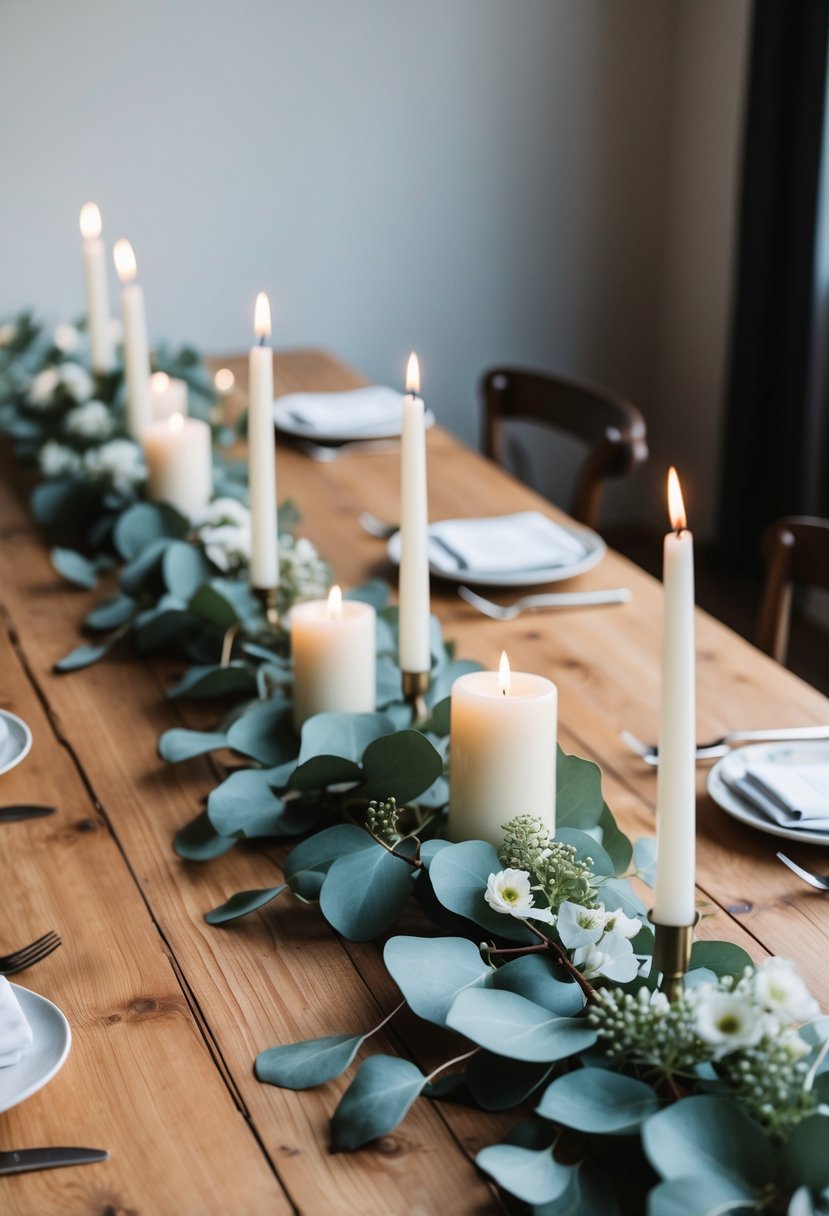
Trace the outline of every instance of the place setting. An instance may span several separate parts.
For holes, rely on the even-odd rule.
[[[403,428],[404,394],[386,386],[366,386],[344,392],[302,393],[294,392],[279,397],[274,401],[273,416],[278,433],[294,441],[294,446],[319,463],[328,463],[350,454],[380,454],[398,451]],[[424,422],[426,429],[434,425],[435,417],[431,411],[425,411]]]

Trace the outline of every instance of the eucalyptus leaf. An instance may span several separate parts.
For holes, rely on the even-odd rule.
[[[574,1167],[556,1162],[551,1147],[537,1151],[510,1144],[497,1144],[486,1147],[477,1154],[476,1163],[509,1193],[529,1204],[541,1204],[550,1203],[564,1193],[570,1183]]]
[[[819,1193],[829,1186],[829,1117],[825,1114],[815,1114],[803,1120],[792,1130],[782,1148],[782,1170],[786,1185],[792,1189],[805,1184],[813,1193]]]
[[[524,1062],[499,1056],[482,1049],[468,1062],[465,1075],[471,1094],[482,1108],[489,1111],[498,1111],[511,1109],[522,1103],[550,1077],[555,1064],[546,1062]]]
[[[726,1098],[706,1095],[693,1095],[674,1103],[648,1119],[642,1127],[642,1143],[648,1160],[664,1179],[704,1175],[729,1179],[742,1186],[761,1187],[777,1175],[777,1151],[765,1133],[737,1104]]]
[[[234,772],[219,785],[212,790],[208,798],[207,813],[213,827],[220,835],[251,838],[259,837],[282,836],[285,832],[285,803],[273,793],[268,783],[267,774],[257,769],[247,769]]]
[[[610,1070],[591,1068],[582,1068],[557,1078],[548,1086],[537,1109],[538,1114],[549,1120],[586,1133],[609,1134],[633,1134],[644,1120],[658,1111],[660,1103],[654,1089],[644,1082]]]
[[[169,538],[164,537],[153,540],[144,548],[126,565],[122,568],[119,578],[119,585],[123,593],[132,596],[137,596],[144,591],[159,569],[165,551],[172,542]]]
[[[393,855],[381,844],[373,844],[371,848],[336,858],[328,871],[320,892],[320,907],[328,922],[349,941],[367,941],[379,935],[394,923],[412,893],[412,867],[405,861]]]
[[[620,875],[627,872],[631,863],[633,848],[630,840],[619,828],[609,808],[604,804],[596,829],[601,833],[602,845],[612,861],[614,874]]]
[[[229,851],[236,843],[235,839],[218,834],[213,827],[205,811],[176,833],[173,844],[175,853],[186,860],[202,862],[216,858]]]
[[[375,847],[375,842],[367,832],[351,824],[337,824],[310,837],[293,848],[286,859],[283,869],[286,879],[290,880],[302,873],[310,871],[326,872],[337,858],[360,852],[364,853]]]
[[[583,830],[557,826],[555,837],[557,841],[573,846],[576,851],[576,856],[579,861],[585,861],[589,858],[591,862],[591,868],[596,875],[602,876],[614,874],[614,865],[609,855],[601,844]]]
[[[706,940],[694,942],[691,953],[690,968],[706,967],[719,978],[728,975],[737,978],[741,977],[746,967],[752,967],[752,959],[745,950],[730,942]]]
[[[585,1023],[566,1017],[560,1017],[512,992],[482,989],[471,989],[460,992],[447,1017],[447,1025],[496,1054],[530,1062],[550,1062],[566,1058],[593,1045],[597,1039],[596,1032]]]
[[[165,550],[162,563],[162,571],[164,582],[169,592],[184,601],[189,600],[203,583],[207,582],[211,574],[211,567],[203,551],[190,543],[179,540],[171,543]]]
[[[192,625],[192,620],[184,610],[184,605],[177,601],[171,602],[173,597],[163,596],[153,608],[140,613],[135,617],[133,629],[136,647],[143,654],[159,648],[174,639],[183,632],[188,622]]]
[[[427,707],[432,710],[450,696],[452,685],[462,675],[482,670],[482,665],[475,660],[455,660],[449,663],[441,664],[433,674],[425,698]]]
[[[585,997],[580,987],[574,982],[559,978],[554,973],[554,966],[549,958],[536,953],[521,956],[499,967],[492,977],[492,986],[500,990],[513,992],[561,1016],[571,1017],[581,1012],[585,1004]],[[563,973],[563,968],[558,967],[559,973]]]
[[[344,598],[369,604],[378,610],[386,606],[389,598],[390,590],[388,583],[378,578],[372,578],[344,592]]]
[[[94,564],[80,553],[67,548],[56,547],[51,550],[50,556],[53,567],[64,579],[80,587],[87,589],[94,589],[97,584],[97,574]]]
[[[559,746],[557,750],[556,779],[556,827],[570,827],[584,830],[599,824],[604,802],[601,790],[601,771],[595,763],[576,756],[565,754]]]
[[[610,912],[620,909],[629,917],[641,919],[647,915],[647,909],[628,881],[623,878],[612,877],[605,880],[599,889],[599,893],[606,910]]]
[[[96,645],[83,644],[75,648],[55,663],[55,671],[62,673],[66,673],[79,670],[92,665],[97,662],[107,654],[110,648],[109,642]]]
[[[241,716],[232,724],[227,733],[228,743],[235,750],[267,766],[281,765],[295,757],[300,743],[293,728],[291,703],[279,697],[265,703],[257,705]]]
[[[355,795],[368,799],[384,800],[393,796],[401,806],[413,800],[431,786],[443,772],[443,761],[436,748],[417,730],[404,730],[375,740],[366,748],[362,758],[364,780]]]
[[[298,763],[302,764],[313,757],[322,755],[337,756],[356,762],[360,761],[366,748],[376,739],[392,734],[394,730],[393,722],[384,714],[368,713],[323,712],[310,717],[302,726]]]
[[[128,621],[136,611],[137,605],[135,600],[125,595],[118,595],[103,602],[92,609],[85,619],[85,625],[90,629],[98,631],[106,631],[117,628]]]
[[[118,552],[125,561],[130,562],[138,556],[151,543],[175,534],[169,530],[169,521],[159,506],[149,503],[138,503],[124,511],[116,522],[113,533],[113,541]]]
[[[355,784],[360,781],[363,775],[361,767],[353,761],[340,756],[320,755],[311,758],[294,769],[287,782],[291,789],[302,792],[324,789],[334,785]]]
[[[648,1216],[707,1216],[711,1213],[721,1211],[731,1216],[744,1216],[756,1212],[754,1191],[731,1178],[718,1174],[695,1173],[664,1182],[653,1188],[648,1197]]]
[[[255,1064],[255,1075],[259,1081],[293,1090],[303,1090],[323,1084],[337,1077],[350,1066],[367,1035],[346,1035],[342,1034],[313,1039],[268,1049],[258,1054]]]
[[[656,855],[656,837],[640,837],[633,844],[633,858],[639,878],[649,886],[653,887],[655,879]]]
[[[336,1109],[331,1126],[331,1148],[334,1152],[355,1150],[372,1140],[390,1133],[398,1126],[423,1088],[427,1080],[414,1064],[404,1059],[383,1055],[374,1055],[364,1061]]]
[[[215,665],[196,665],[189,669],[179,682],[167,692],[167,696],[172,699],[184,696],[198,699],[225,696],[251,695],[255,690],[255,674],[247,664],[232,662],[225,666]]]
[[[179,728],[173,728],[163,733],[158,742],[158,752],[161,759],[171,763],[176,763],[209,753],[227,746],[227,736],[221,732],[197,731]]]
[[[441,1026],[446,1025],[446,1016],[458,992],[471,986],[487,985],[494,969],[482,960],[479,948],[466,939],[454,937],[424,938],[408,936],[398,936],[390,939],[384,949],[384,962],[411,1009],[420,1017]]]
[[[203,584],[196,591],[191,598],[188,605],[189,611],[195,616],[223,630],[227,630],[239,621],[239,615],[230,600],[211,584]]]
[[[533,1216],[618,1216],[621,1210],[617,1191],[610,1184],[594,1167],[590,1158],[576,1165],[571,1175],[567,1190],[550,1205],[538,1205],[533,1208]],[[628,1182],[627,1176],[623,1173],[622,1178]],[[648,1216],[652,1216],[649,1210]]]
[[[440,903],[451,911],[472,921],[500,937],[523,942],[533,940],[529,931],[517,918],[496,912],[486,902],[484,895],[490,874],[499,872],[502,868],[498,855],[492,845],[483,841],[466,841],[443,848],[432,857],[429,866],[429,876],[436,896]]]
[[[288,884],[284,883],[270,888],[246,890],[237,893],[225,902],[204,915],[204,919],[206,923],[213,925],[222,925],[236,920],[264,907],[284,891]]]

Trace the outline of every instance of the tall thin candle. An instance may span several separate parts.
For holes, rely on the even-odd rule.
[[[249,358],[248,457],[252,537],[250,580],[254,588],[265,590],[276,588],[279,584],[278,533],[274,419],[273,414],[273,350],[267,341],[271,333],[271,317],[269,299],[263,291],[256,298],[254,328],[258,343],[251,348]]]
[[[150,364],[145,307],[142,287],[135,281],[137,270],[137,264],[131,244],[127,240],[121,239],[114,244],[113,255],[117,272],[122,285],[122,300],[124,359],[127,396],[127,427],[132,437],[140,442],[146,428],[153,419],[150,385]]]
[[[430,588],[427,541],[428,507],[425,420],[424,404],[420,396],[420,375],[417,357],[413,352],[408,361],[406,384],[407,393],[403,401],[401,460],[401,509],[399,599],[399,661],[402,672],[423,673],[430,671]]]
[[[695,773],[695,645],[694,622],[694,553],[692,533],[687,530],[685,509],[676,470],[671,468],[668,477],[669,514],[673,531],[666,535],[664,543],[664,588],[662,674],[657,807],[657,861],[653,918],[656,923],[668,926],[690,925],[694,920],[696,778]]]
[[[89,337],[91,366],[95,373],[105,374],[113,369],[113,346],[110,322],[105,247],[101,238],[102,224],[100,211],[96,204],[90,202],[83,205],[80,214],[80,228],[83,239],[83,257],[86,303],[87,328]]]

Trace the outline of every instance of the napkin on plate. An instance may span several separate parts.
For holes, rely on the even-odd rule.
[[[348,434],[385,429],[391,434],[399,433],[402,427],[402,394],[390,388],[382,386],[369,386],[343,392],[295,393],[278,398],[279,415],[287,416],[296,424],[312,429],[321,436]]]
[[[757,761],[730,776],[726,783],[741,796],[771,821],[783,827],[829,832],[829,761],[796,765]]]
[[[0,976],[0,1067],[17,1064],[31,1045],[33,1038],[32,1032],[10,983],[4,976]]]
[[[467,570],[476,574],[517,573],[572,564],[584,557],[587,551],[584,545],[570,533],[539,512],[529,511],[509,515],[475,519],[446,520],[430,525],[428,550],[431,564],[437,569],[455,573]]]

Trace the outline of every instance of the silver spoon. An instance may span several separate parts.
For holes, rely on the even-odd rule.
[[[764,742],[822,740],[829,739],[829,726],[807,726],[796,728],[773,728],[765,730],[740,730],[728,732],[718,739],[697,746],[696,753],[697,760],[718,758],[728,754],[733,744],[745,742]],[[623,730],[619,733],[623,742],[649,765],[654,766],[658,765],[658,749],[656,745],[648,744],[629,731]]]

